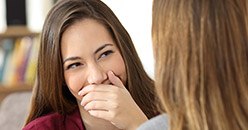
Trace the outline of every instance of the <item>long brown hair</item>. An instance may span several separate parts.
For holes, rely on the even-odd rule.
[[[127,86],[126,86],[133,98],[149,119],[150,118],[156,116],[158,113],[155,103],[156,98],[154,94],[154,82],[148,76],[144,70],[131,39],[129,35],[118,19],[108,6],[99,0],[61,0],[51,9],[47,17],[42,31],[41,42],[38,61],[37,80],[37,84],[34,89],[31,109],[26,124],[35,119],[45,114],[52,112],[57,112],[61,114],[67,114],[77,107],[76,99],[70,92],[66,86],[63,74],[63,68],[61,52],[61,36],[66,29],[77,21],[88,18],[96,20],[103,24],[108,30],[116,42],[118,48],[124,60],[127,72]]]
[[[244,130],[248,128],[248,26],[248,5],[247,0],[154,0],[153,7],[153,15],[152,32],[155,60],[155,85],[160,98],[164,107],[170,118],[170,129],[177,130],[185,129],[194,130]]]

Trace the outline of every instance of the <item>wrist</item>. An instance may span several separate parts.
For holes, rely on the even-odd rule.
[[[148,120],[148,117],[147,119],[146,115],[143,114],[142,116],[138,117],[135,119],[135,123],[131,123],[133,124],[126,130],[135,130],[142,124]]]

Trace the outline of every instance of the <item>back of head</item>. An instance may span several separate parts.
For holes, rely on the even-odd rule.
[[[153,21],[152,32],[155,58],[156,62],[155,78],[157,91],[164,106],[166,111],[171,117],[170,123],[171,129],[190,129],[205,130],[209,129],[228,130],[234,129],[236,130],[248,128],[248,0],[154,0],[153,11]]]

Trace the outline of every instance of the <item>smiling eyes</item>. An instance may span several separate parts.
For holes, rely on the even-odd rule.
[[[109,50],[104,52],[99,56],[100,57],[96,60],[100,60],[102,58],[106,57],[112,53],[114,52],[111,50]]]
[[[79,66],[83,66],[85,64],[80,62],[79,62],[75,62],[70,64],[66,67],[66,70],[73,69],[74,69]],[[114,52],[112,50],[108,50],[104,52],[97,58],[97,61],[102,60],[100,59],[106,58]]]
[[[81,65],[84,65],[79,62],[74,62],[76,63],[73,63],[67,66],[66,69],[66,70],[71,69],[73,69]]]

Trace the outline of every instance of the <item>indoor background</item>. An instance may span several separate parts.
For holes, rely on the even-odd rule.
[[[33,85],[34,84],[37,60],[37,55],[39,44],[39,35],[41,32],[44,20],[49,10],[55,2],[55,0],[0,0],[0,130],[14,130],[21,129],[25,120],[27,113]],[[130,34],[144,67],[148,74],[153,78],[154,72],[154,63],[151,40],[151,34],[152,0],[101,0],[110,7]],[[26,18],[26,22],[25,26],[17,26],[12,23],[10,27],[6,18],[7,10],[14,14],[18,14],[16,7],[20,6],[17,4],[13,7],[7,9],[5,4],[11,1],[16,2],[24,1],[26,10],[25,12]]]

